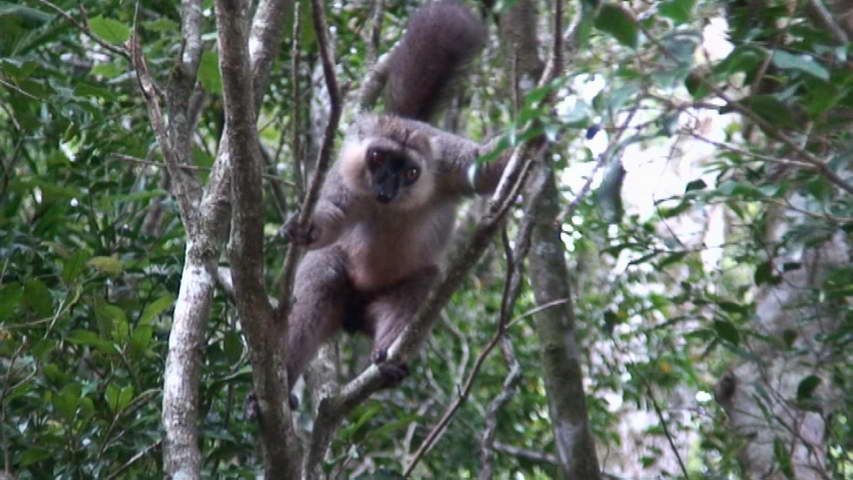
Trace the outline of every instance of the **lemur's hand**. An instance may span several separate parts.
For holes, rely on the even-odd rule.
[[[280,230],[279,235],[283,237],[287,241],[300,246],[307,246],[312,244],[319,238],[320,234],[319,228],[311,222],[304,226],[300,226],[298,220],[298,215],[293,215]]]

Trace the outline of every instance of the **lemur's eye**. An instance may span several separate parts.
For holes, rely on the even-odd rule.
[[[382,152],[374,148],[370,148],[367,152],[367,159],[369,167],[374,168],[380,167],[383,162],[383,156]]]
[[[406,169],[404,173],[404,181],[408,184],[414,183],[418,179],[420,171],[417,167],[411,167]]]

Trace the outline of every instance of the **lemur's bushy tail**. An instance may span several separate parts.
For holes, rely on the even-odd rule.
[[[485,28],[479,19],[467,8],[456,1],[443,0],[428,4],[418,9],[412,17],[400,45],[394,50],[389,61],[388,94],[388,111],[400,116],[425,121],[429,120],[449,94],[453,80],[482,47],[486,36]]]

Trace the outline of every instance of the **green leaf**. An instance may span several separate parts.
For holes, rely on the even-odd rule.
[[[73,331],[67,338],[68,341],[75,344],[92,346],[105,353],[115,353],[116,351],[113,343],[105,340],[100,337],[94,332],[87,330],[78,329]]]
[[[123,270],[123,263],[115,256],[97,256],[91,258],[87,263],[88,266],[94,268],[100,272],[112,277],[115,277],[121,274]]]
[[[24,287],[17,283],[10,283],[6,285],[0,286],[0,322],[5,322],[8,317],[15,313],[23,297]]]
[[[42,372],[45,378],[55,386],[63,385],[69,381],[68,375],[54,363],[46,363],[42,368]]]
[[[689,252],[683,251],[681,252],[677,252],[666,256],[658,265],[657,269],[662,269],[672,264],[680,262]]]
[[[199,79],[205,90],[211,93],[219,93],[222,89],[222,85],[220,73],[218,65],[218,56],[216,52],[206,49],[202,55],[198,73]]]
[[[728,313],[732,313],[743,314],[747,313],[749,309],[748,308],[736,303],[727,301],[721,301],[716,303],[722,310]]]
[[[736,327],[730,322],[723,320],[715,320],[713,326],[714,330],[720,338],[732,344],[737,345],[739,344],[739,333]]]
[[[35,278],[31,278],[25,282],[25,295],[23,299],[25,305],[38,316],[43,317],[47,317],[51,315],[53,311],[53,299],[48,289],[43,282]]]
[[[827,111],[836,105],[841,101],[850,93],[848,89],[844,88],[839,88],[835,84],[827,82],[814,82],[821,85],[809,89],[806,101],[806,111],[813,117],[821,114]]]
[[[767,283],[772,284],[776,284],[776,277],[775,277],[772,263],[769,261],[764,261],[756,267],[754,275],[754,281],[756,286],[761,285]]]
[[[792,347],[798,336],[798,331],[791,329],[784,329],[782,333],[782,339],[786,347],[790,349]]]
[[[98,16],[89,20],[89,27],[94,33],[107,42],[118,45],[122,44],[129,39],[130,31],[129,27],[123,23],[111,18],[106,18],[102,16]]]
[[[27,449],[21,456],[21,465],[25,467],[29,466],[48,459],[54,456],[56,452],[50,449],[36,448]]]
[[[592,112],[590,105],[582,99],[576,99],[574,105],[569,109],[563,110],[562,119],[565,124],[570,127],[580,127],[585,126],[588,122]]]
[[[817,387],[821,384],[822,380],[821,378],[815,375],[810,375],[801,380],[797,389],[797,401],[803,401],[811,399]]]
[[[168,18],[159,18],[155,20],[142,23],[143,28],[152,32],[161,33],[177,33],[180,27],[178,23]]]
[[[803,72],[823,80],[828,81],[830,77],[829,71],[815,60],[811,55],[794,55],[782,50],[775,50],[771,61],[777,67],[783,70],[795,70]]]
[[[81,388],[79,384],[75,383],[70,383],[53,396],[53,405],[56,410],[69,421],[74,419],[81,396]]]
[[[690,17],[695,4],[695,0],[669,0],[661,3],[659,7],[659,13],[663,16],[672,19],[677,25],[688,21]]]
[[[786,447],[786,443],[778,436],[774,438],[773,445],[773,450],[774,456],[781,470],[787,479],[792,480],[796,478],[793,470],[792,463],[788,448]]]
[[[18,61],[14,59],[7,58],[3,59],[0,59],[0,71],[19,81],[29,78],[34,72],[38,70],[40,65],[38,63],[31,61]]]
[[[788,106],[773,95],[765,95],[753,95],[745,98],[740,101],[742,105],[748,108],[768,122],[779,127],[794,127],[796,123],[794,116],[791,110]],[[722,109],[720,113],[725,113]]]
[[[126,72],[125,70],[118,65],[117,62],[110,62],[108,63],[99,63],[95,65],[92,69],[90,73],[96,75],[101,76],[107,79],[113,79]]]
[[[135,328],[131,337],[129,344],[129,355],[134,358],[142,358],[149,349],[153,336],[153,327],[148,325],[140,325]]]
[[[380,438],[387,438],[387,435],[397,430],[403,429],[420,418],[418,415],[413,414],[409,414],[385,423],[372,431],[372,435],[376,435]]]
[[[616,161],[609,168],[596,194],[596,204],[601,216],[607,223],[614,224],[620,223],[624,212],[622,200],[622,189],[623,183],[626,173],[621,161]]]
[[[123,309],[117,306],[108,304],[104,304],[95,308],[96,317],[99,319],[99,325],[102,329],[101,333],[109,336],[116,342],[121,343],[127,340],[129,336],[129,325],[127,317]]]
[[[69,285],[75,285],[80,275],[83,271],[86,262],[90,257],[88,251],[82,250],[76,250],[71,255],[71,256],[63,260],[62,274],[62,278],[65,283]]]
[[[2,2],[0,5],[0,19],[6,17],[10,17],[20,21],[23,26],[33,28],[37,27],[51,20],[54,16],[34,8]]]
[[[679,215],[687,211],[691,206],[692,202],[685,198],[682,198],[682,201],[677,205],[671,208],[663,207],[659,208],[659,214],[661,218],[671,218]]]
[[[618,110],[626,103],[637,95],[640,91],[640,84],[633,82],[629,82],[616,88],[602,90],[593,100],[594,107],[599,111],[614,111]]]
[[[234,364],[238,362],[243,352],[243,345],[239,333],[235,331],[231,330],[224,335],[223,344],[223,351],[229,363]]]
[[[628,11],[616,4],[610,3],[602,6],[595,21],[596,28],[609,34],[615,38],[618,42],[632,48],[636,48],[639,36],[639,31],[634,18]]]
[[[129,385],[120,389],[116,384],[112,383],[107,386],[105,393],[105,398],[110,409],[114,413],[118,413],[120,412],[129,405],[133,397],[133,388]]]
[[[362,430],[362,428],[370,419],[381,413],[383,409],[378,402],[371,402],[370,404],[364,405],[357,409],[355,413],[358,417],[352,423],[341,429],[340,438],[347,441],[356,441],[367,432]]]
[[[706,73],[703,69],[697,68],[690,72],[685,79],[685,86],[690,94],[695,98],[702,98],[710,94],[711,90],[703,82],[703,78]]]
[[[738,46],[722,61],[717,64],[714,68],[714,72],[720,75],[729,76],[734,73],[739,72],[743,72],[749,75],[755,71],[764,61],[766,57],[766,52],[751,45],[745,46]]]
[[[112,195],[108,196],[107,198],[116,202],[147,202],[153,198],[169,196],[167,191],[159,189],[151,189],[153,190],[135,192],[126,194]]]
[[[146,306],[139,320],[140,325],[149,325],[153,323],[157,316],[173,306],[175,300],[171,294],[164,294]]]

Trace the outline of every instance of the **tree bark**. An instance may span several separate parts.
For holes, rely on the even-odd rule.
[[[200,370],[207,322],[209,318],[216,275],[215,271],[222,247],[228,235],[231,210],[231,184],[230,180],[231,156],[228,137],[224,138],[202,197],[196,179],[177,169],[178,164],[189,163],[190,132],[194,126],[191,97],[197,85],[195,79],[201,52],[201,4],[196,0],[187,0],[182,3],[182,31],[185,47],[176,62],[179,66],[169,87],[166,100],[170,107],[169,137],[157,135],[164,157],[177,159],[174,166],[170,165],[173,195],[185,198],[182,218],[187,235],[186,255],[180,290],[176,304],[165,367],[162,420],[164,427],[163,457],[165,474],[172,478],[192,479],[201,478],[202,457],[199,444],[198,419]],[[256,11],[264,17],[255,19],[252,35],[253,45],[251,60],[254,72],[268,70],[277,51],[286,2],[263,0]],[[258,105],[266,88],[267,76],[263,74],[255,83],[255,95],[250,104]],[[162,120],[150,106],[158,99],[148,97],[149,113],[156,132]]]
[[[544,182],[541,195],[534,198],[535,225],[532,240],[532,248],[528,258],[530,279],[536,302],[540,306],[562,300],[558,305],[543,310],[535,316],[535,325],[540,340],[545,384],[559,461],[560,479],[599,479],[600,475],[595,447],[588,423],[588,415],[582,380],[583,374],[580,361],[581,352],[576,342],[575,327],[576,322],[570,291],[570,276],[564,255],[565,248],[560,238],[561,228],[555,221],[560,212],[558,192],[552,170],[541,168],[531,189],[537,190],[537,183]]]

